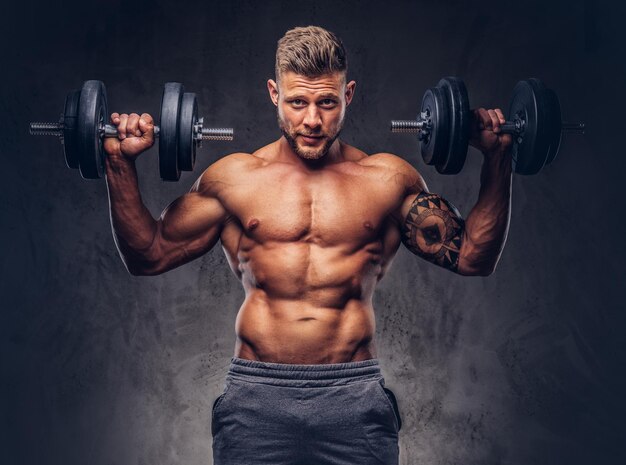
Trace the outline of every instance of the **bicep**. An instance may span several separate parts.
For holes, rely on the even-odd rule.
[[[456,208],[449,202],[441,196],[423,190],[419,193],[407,196],[401,207],[402,228],[402,241],[411,252],[429,261],[452,271],[458,272],[460,252],[465,228],[464,221]]]
[[[196,192],[190,192],[172,202],[163,212],[159,220],[161,224],[161,235],[164,240],[172,242],[187,242],[195,240],[209,239],[214,236],[219,237],[219,232],[226,217],[226,212],[218,199],[206,196]]]
[[[216,244],[227,215],[226,211],[218,199],[196,191],[192,191],[175,200],[163,211],[158,222],[158,229],[154,245],[155,253],[159,260],[159,270],[164,271],[179,266],[200,256],[207,252]]]

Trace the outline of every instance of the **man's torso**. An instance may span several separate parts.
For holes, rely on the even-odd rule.
[[[276,159],[278,141],[248,156],[238,155],[236,170],[230,170],[214,188],[214,193],[229,214],[220,238],[232,270],[242,281],[246,295],[236,321],[237,342],[235,357],[278,363],[320,364],[365,360],[376,356],[373,340],[375,324],[372,300],[374,288],[388,267],[400,243],[399,208],[406,194],[407,179],[389,168],[385,162],[386,154],[368,156],[355,148],[341,144],[342,154],[346,160],[316,169]]]

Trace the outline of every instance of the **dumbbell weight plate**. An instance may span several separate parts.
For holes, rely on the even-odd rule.
[[[447,77],[440,80],[437,87],[442,89],[446,97],[447,103],[446,107],[449,115],[449,141],[447,154],[440,161],[436,163],[436,169],[441,174],[458,174],[463,167],[467,156],[470,128],[470,117],[469,100],[466,88],[462,80],[455,77]]]
[[[449,142],[449,126],[448,113],[446,110],[446,99],[444,92],[441,88],[436,87],[427,89],[423,97],[420,112],[422,113],[427,112],[430,116],[432,123],[428,136],[421,140],[420,148],[424,162],[428,165],[435,165],[440,163],[447,157]]]
[[[161,178],[165,181],[178,181],[180,177],[180,167],[178,161],[178,125],[180,114],[181,102],[184,90],[183,85],[175,82],[169,82],[165,84],[161,104],[160,126],[159,139],[159,165]]]
[[[101,178],[104,172],[104,160],[103,139],[100,135],[100,127],[104,124],[108,114],[106,90],[104,84],[97,80],[88,80],[83,84],[80,94],[78,108],[78,120],[76,126],[76,134],[78,150],[79,170],[84,179],[96,179]]]
[[[66,164],[70,169],[79,169],[79,156],[78,139],[76,134],[77,128],[76,129],[80,94],[79,90],[73,90],[67,94],[65,101],[63,120],[64,124],[63,131],[63,147]]]
[[[178,158],[179,168],[186,171],[192,171],[195,165],[196,153],[196,143],[194,139],[194,126],[197,122],[198,118],[198,111],[196,93],[184,93],[182,98],[179,122]]]
[[[546,165],[552,163],[559,151],[561,140],[561,130],[562,124],[560,104],[556,93],[550,89],[546,89],[546,100],[548,104],[547,106],[549,110],[549,126],[550,124],[549,135],[550,144],[549,153],[546,161]]]
[[[521,136],[521,142],[514,140],[512,154],[514,171],[519,174],[529,175],[536,174],[545,165],[550,147],[550,134],[548,108],[549,104],[545,87],[538,79],[533,78],[518,82],[514,89],[509,111],[509,116],[508,120],[512,121],[519,115],[525,122],[525,128]]]

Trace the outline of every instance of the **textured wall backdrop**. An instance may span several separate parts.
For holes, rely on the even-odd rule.
[[[340,34],[349,50],[350,76],[358,81],[356,98],[348,113],[343,139],[369,152],[388,151],[402,155],[422,172],[431,190],[443,194],[467,214],[477,197],[481,156],[472,151],[462,175],[442,177],[420,160],[415,138],[389,135],[388,120],[415,116],[424,90],[446,74],[464,77],[474,106],[507,106],[511,90],[518,79],[537,75],[558,92],[566,117],[587,122],[587,135],[565,139],[558,159],[537,177],[515,177],[511,231],[498,271],[489,278],[463,278],[438,269],[402,250],[375,295],[379,355],[388,384],[397,394],[404,423],[400,436],[401,464],[626,464],[623,394],[626,390],[624,335],[625,235],[624,156],[625,8],[621,2],[553,1],[339,1],[109,2],[18,2],[3,7],[0,17],[0,158],[3,168],[0,241],[1,463],[9,465],[211,465],[210,406],[221,391],[234,344],[234,319],[244,294],[228,268],[219,246],[202,258],[159,277],[132,277],[124,270],[111,236],[105,182],[87,182],[65,167],[59,142],[28,136],[28,121],[57,118],[66,92],[90,78],[106,82],[111,111],[149,111],[157,116],[162,83],[177,79],[199,95],[200,110],[208,123],[235,127],[235,142],[204,144],[194,173],[184,173],[179,184],[159,181],[155,148],[138,161],[142,196],[155,217],[172,200],[186,191],[206,166],[231,151],[252,151],[278,137],[274,110],[266,94],[265,80],[272,76],[275,42],[289,27],[316,23]]]

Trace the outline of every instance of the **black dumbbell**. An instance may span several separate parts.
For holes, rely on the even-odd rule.
[[[74,90],[68,93],[65,102],[64,111],[58,123],[30,123],[30,131],[32,135],[50,135],[59,136],[64,147],[65,158],[67,166],[73,169],[79,169],[82,177],[86,179],[100,179],[104,172],[104,160],[103,137],[117,137],[117,130],[115,126],[106,124],[109,118],[106,89],[103,83],[97,80],[89,80],[84,83],[80,91]],[[196,148],[201,145],[202,140],[233,140],[233,128],[203,128],[203,118],[198,118],[196,94],[184,92],[183,84],[171,82],[165,84],[161,102],[160,126],[155,126],[155,134],[159,139],[159,165],[161,179],[168,181],[178,181],[181,170],[191,171],[195,165]]]
[[[440,174],[458,174],[464,165],[467,153],[470,128],[470,116],[469,101],[466,88],[462,80],[455,77],[447,77],[440,80],[436,87],[428,89],[425,93],[417,120],[391,122],[391,132],[418,133],[422,156],[426,164],[435,166]],[[584,134],[584,123],[566,123],[561,121],[561,113],[559,101],[554,91],[546,87],[539,79],[533,78],[519,81],[515,87],[509,110],[509,119],[501,127],[502,132],[512,134],[515,140],[512,154],[514,171],[519,174],[537,174],[545,164],[549,164],[554,160],[559,150],[562,132]]]

